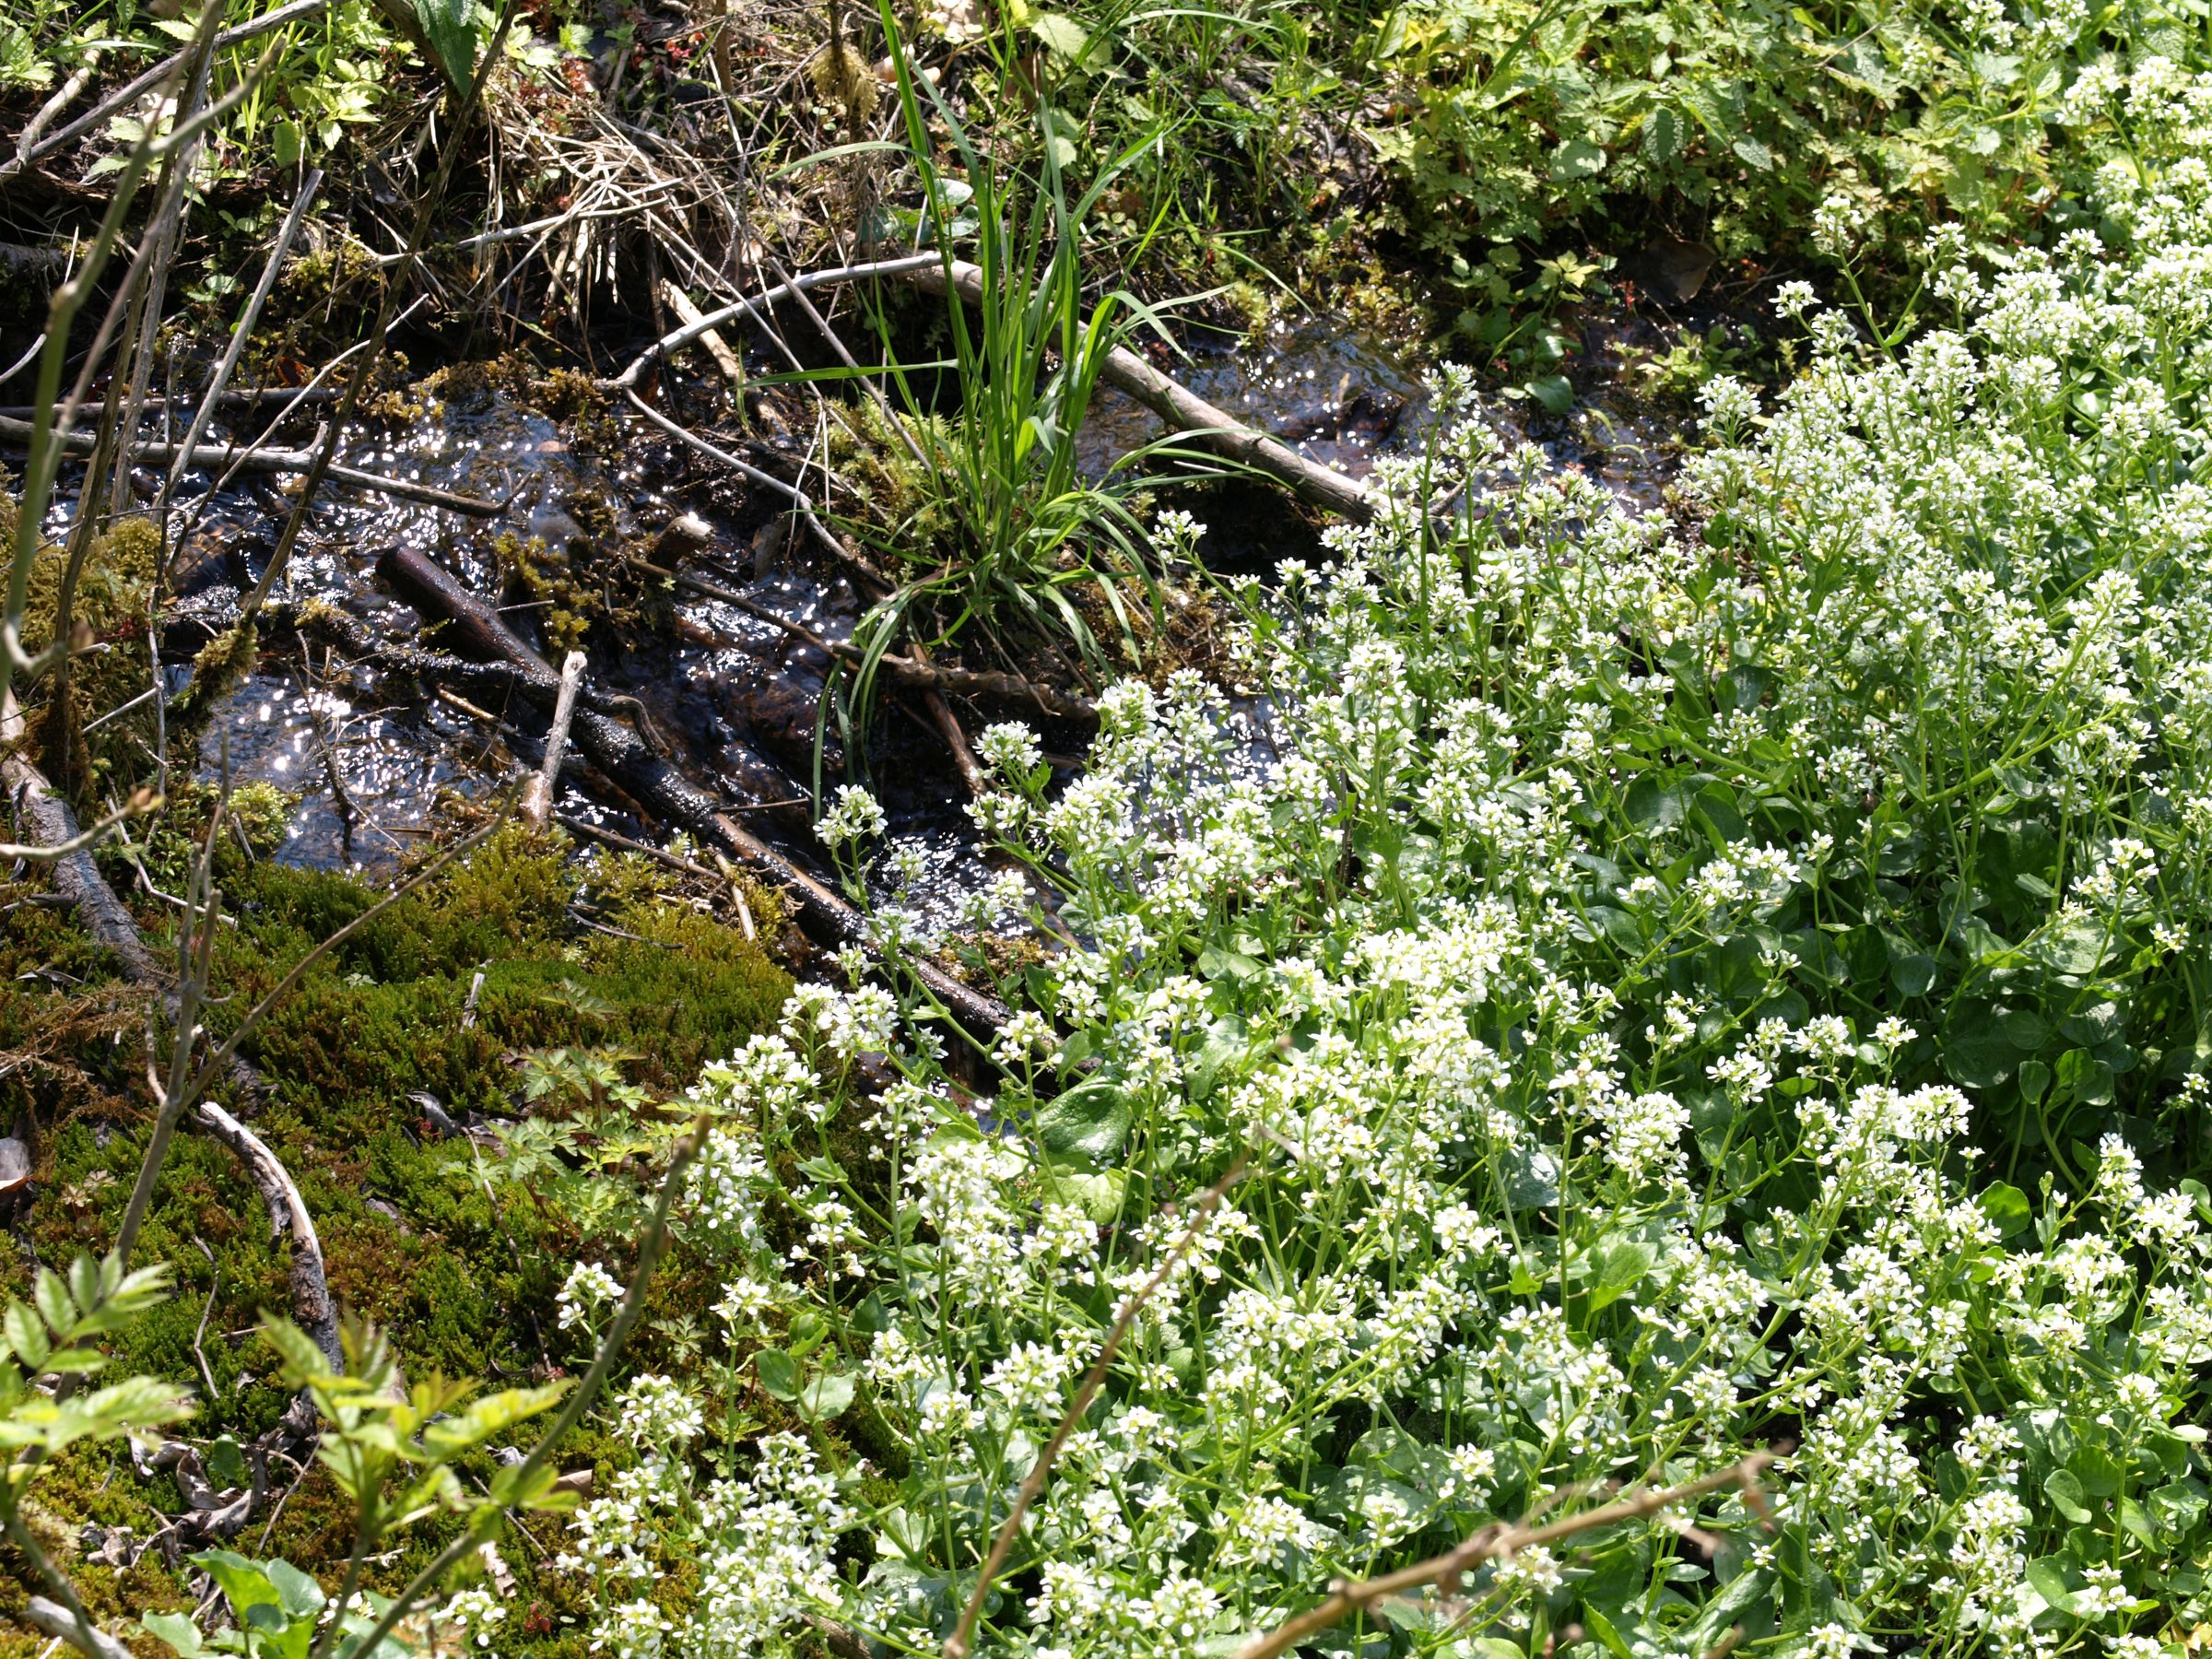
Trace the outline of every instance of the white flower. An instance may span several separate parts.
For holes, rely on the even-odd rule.
[[[580,1262],[574,1265],[556,1298],[559,1328],[566,1330],[581,1324],[589,1325],[596,1310],[614,1302],[622,1293],[622,1286],[603,1267],[594,1263]]]
[[[888,826],[888,817],[872,794],[858,785],[843,785],[839,789],[833,805],[817,823],[817,834],[826,846],[833,849],[882,834]]]

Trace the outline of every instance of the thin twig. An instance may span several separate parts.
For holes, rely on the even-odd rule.
[[[218,364],[173,458],[159,497],[156,522],[167,524],[169,504],[191,462],[191,458],[213,418],[246,343],[254,327],[293,241],[322,183],[323,170],[311,167],[273,244],[256,285],[231,334],[226,351]]]
[[[1005,1563],[1022,1522],[1042,1490],[1053,1465],[1077,1424],[1084,1418],[1138,1311],[1189,1252],[1227,1192],[1245,1172],[1245,1159],[1240,1155],[1225,1174],[1195,1201],[1194,1213],[1171,1251],[1143,1286],[1124,1302],[1099,1353],[1048,1442],[1022,1481],[1012,1507],[997,1532],[954,1634],[943,1645],[944,1659],[967,1659],[987,1591]]]
[[[319,453],[264,449],[253,444],[190,447],[159,441],[128,442],[120,447],[134,461],[171,464],[176,477],[190,469],[212,471],[221,468],[261,474],[312,474]],[[506,512],[508,503],[465,495],[409,480],[390,477],[330,462],[324,468],[325,477],[335,482],[474,517],[497,519]],[[96,448],[96,433],[54,433],[49,439],[65,453],[88,453]],[[0,437],[26,442],[34,437],[34,424],[0,416]]]
[[[1541,1525],[1499,1525],[1483,1528],[1449,1551],[1393,1572],[1339,1586],[1319,1606],[1279,1625],[1241,1650],[1236,1659],[1274,1659],[1376,1601],[1433,1585],[1453,1590],[1465,1571],[1485,1561],[1509,1559],[1518,1552],[1605,1526],[1647,1517],[1662,1510],[1730,1486],[1741,1488],[1749,1503],[1761,1474],[1773,1460],[1772,1453],[1759,1453],[1701,1477],[1671,1488],[1646,1488],[1603,1506]]]

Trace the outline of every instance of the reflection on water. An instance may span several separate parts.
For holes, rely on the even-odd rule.
[[[557,546],[627,540],[684,511],[701,516],[713,533],[689,568],[825,640],[848,639],[862,607],[838,571],[814,569],[795,547],[760,559],[735,530],[730,491],[655,431],[630,424],[605,458],[571,450],[556,422],[492,389],[434,401],[407,424],[363,431],[340,455],[347,465],[507,503],[501,519],[484,522],[349,488],[326,489],[311,519],[289,577],[293,597],[328,599],[381,638],[416,640],[421,619],[374,581],[376,558],[394,544],[428,549],[478,594],[501,599],[508,622],[536,643],[543,605],[506,592],[493,543],[504,532]],[[483,792],[513,774],[539,717],[503,726],[510,712],[385,683],[315,647],[305,667],[273,659],[223,704],[202,747],[202,769],[213,773],[226,747],[232,779],[271,782],[300,798],[281,859],[314,865],[389,868],[429,827],[441,791]],[[682,590],[658,594],[676,625],[665,643],[594,659],[594,686],[639,699],[679,762],[759,831],[805,849],[828,662],[821,652],[742,607]],[[1434,421],[1420,375],[1390,350],[1335,323],[1278,326],[1259,344],[1166,366],[1200,395],[1355,477],[1382,454],[1418,453]],[[902,849],[932,922],[943,924],[993,873],[973,846],[959,783],[935,735],[888,702],[870,772],[894,818],[886,855]],[[1483,409],[1509,442],[1536,442],[1555,466],[1589,471],[1636,509],[1657,509],[1673,447],[1652,418],[1590,402],[1555,418],[1527,401],[1495,397]],[[260,574],[288,500],[261,481],[211,501],[185,604],[212,630],[234,615],[239,586]],[[1288,523],[1278,493],[1256,488],[1222,494],[1206,554],[1251,569],[1279,558]],[[1094,478],[1159,436],[1157,419],[1128,399],[1104,390],[1077,441],[1079,464]],[[656,841],[663,832],[565,778],[559,811]],[[1251,706],[1237,715],[1252,763],[1266,763],[1265,710]],[[877,859],[881,882],[898,859]]]

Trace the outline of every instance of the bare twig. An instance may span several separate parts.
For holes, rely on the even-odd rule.
[[[238,627],[248,627],[288,568],[289,559],[318,491],[332,469],[338,442],[381,359],[384,341],[400,293],[416,269],[464,149],[463,137],[479,108],[488,81],[502,59],[519,0],[506,0],[481,63],[453,108],[451,128],[444,135],[438,170],[419,204],[403,260],[394,278],[384,288],[361,365],[349,376],[333,417],[328,436],[315,451],[291,512],[287,517],[262,576],[241,603]]]
[[[291,1245],[290,1285],[296,1319],[318,1345],[335,1371],[344,1371],[344,1359],[320,1241],[310,1212],[295,1181],[271,1148],[247,1127],[216,1103],[203,1100],[196,1109],[208,1132],[241,1159],[265,1204],[275,1236],[289,1235]]]
[[[322,183],[323,170],[311,167],[273,244],[261,275],[233,330],[225,353],[217,365],[182,441],[178,443],[159,497],[156,521],[166,526],[168,507],[223,397],[230,377],[258,319],[293,241]]]
[[[718,331],[710,324],[702,328],[698,339],[735,390],[741,390],[746,382],[742,362]],[[663,278],[658,288],[660,298],[687,327],[704,324],[704,314],[683,288],[672,280]]]
[[[902,688],[1030,702],[1048,715],[1078,720],[1095,720],[1097,708],[1089,700],[1053,690],[1015,673],[949,668],[888,653],[876,661],[877,672]],[[853,665],[865,662],[867,654],[848,641],[832,641],[732,589],[684,571],[668,570],[633,555],[629,561],[636,568],[773,626],[810,647]]]
[[[881,277],[911,277],[912,274],[941,265],[941,256],[934,253],[905,256],[805,274],[749,299],[743,298],[704,314],[651,345],[608,383],[609,389],[627,390],[636,387],[648,366],[739,317],[747,317],[764,328],[771,325],[763,311],[787,293]]]
[[[260,474],[312,474],[320,452],[269,450],[251,444],[194,447],[146,440],[120,446],[134,461],[171,465],[175,477],[191,469],[212,471],[222,469]],[[508,503],[449,491],[411,480],[394,478],[334,463],[326,463],[323,473],[328,480],[477,518],[497,518],[505,512]],[[65,453],[88,453],[96,448],[95,433],[55,433],[51,441]],[[34,438],[34,424],[0,416],[0,437],[27,442]]]
[[[46,1597],[33,1595],[23,1609],[26,1621],[40,1631],[69,1644],[89,1659],[133,1659],[128,1647],[88,1621],[81,1625],[67,1608]]]
[[[1352,1614],[1382,1599],[1433,1585],[1453,1591],[1465,1572],[1485,1561],[1507,1559],[1523,1550],[1616,1524],[1636,1520],[1733,1485],[1744,1492],[1748,1503],[1773,1455],[1762,1452],[1694,1480],[1665,1488],[1648,1488],[1602,1506],[1540,1525],[1496,1525],[1481,1529],[1447,1552],[1398,1571],[1337,1587],[1321,1605],[1281,1624],[1240,1650],[1237,1659],[1274,1659]]]
[[[1376,504],[1364,484],[1315,463],[1197,396],[1126,348],[1112,347],[1100,368],[1100,378],[1154,411],[1178,434],[1250,469],[1276,477],[1311,503],[1359,522],[1372,517]],[[957,294],[969,304],[981,301],[984,276],[979,266],[940,255],[915,255],[809,273],[703,315],[700,324],[713,327],[742,314],[767,325],[761,310],[784,294],[877,278],[895,278],[937,295]],[[663,337],[608,383],[612,388],[629,391],[653,359],[699,337],[704,327],[688,325]]]
[[[968,1659],[982,1607],[990,1587],[1009,1555],[1022,1522],[1042,1490],[1052,1468],[1070,1434],[1087,1413],[1138,1312],[1195,1243],[1229,1189],[1244,1175],[1246,1160],[1240,1155],[1224,1175],[1194,1201],[1192,1217],[1166,1258],[1140,1288],[1124,1301],[1104,1342],[1052,1437],[1025,1477],[1011,1509],[996,1533],[955,1632],[943,1644],[943,1659]]]
[[[589,661],[582,651],[570,651],[562,665],[559,688],[545,743],[543,762],[538,772],[525,784],[520,810],[523,818],[535,828],[542,830],[548,821],[558,789],[559,774],[568,742],[578,690]]]

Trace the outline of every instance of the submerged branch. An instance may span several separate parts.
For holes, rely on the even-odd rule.
[[[312,473],[317,456],[308,452],[264,449],[253,445],[199,445],[187,449],[182,445],[148,440],[118,446],[134,461],[174,466],[179,476],[187,469],[293,475]],[[324,469],[326,477],[338,483],[479,518],[498,518],[507,511],[508,503],[452,492],[411,480],[394,478],[333,463]],[[97,445],[96,434],[75,432],[55,434],[50,441],[65,453],[91,453]],[[0,415],[0,438],[28,442],[34,437],[31,423]]]

